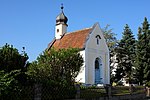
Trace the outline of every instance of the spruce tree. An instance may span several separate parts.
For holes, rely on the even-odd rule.
[[[149,24],[147,19],[146,16],[142,25],[142,28],[139,28],[138,37],[138,39],[136,51],[136,59],[135,63],[136,67],[136,77],[140,85],[141,85],[145,82],[149,82],[150,80],[149,76],[150,78],[150,51],[149,53],[150,49],[150,35]]]
[[[128,25],[126,23],[124,30],[122,38],[118,44],[118,47],[116,49],[116,58],[117,56],[118,65],[116,71],[116,76],[115,76],[118,81],[122,78],[124,78],[128,79],[129,83],[131,83],[132,76],[132,72],[135,59],[134,60],[135,56],[135,43],[136,41],[132,32]]]
[[[146,53],[145,44],[144,46],[145,42],[145,39],[143,38],[145,38],[143,34],[142,33],[142,29],[143,28],[139,27],[138,32],[138,39],[136,45],[136,52],[135,67],[135,72],[134,77],[138,80],[136,81],[140,84],[138,85],[143,85],[144,75],[144,62],[143,64],[144,60],[144,54]]]
[[[143,24],[143,35],[145,35],[145,43],[146,41],[145,46],[146,51],[144,57],[145,55],[144,69],[144,77],[146,82],[149,82],[150,80],[150,51],[149,53],[150,49],[150,35],[149,24],[147,20],[147,18],[145,18]]]

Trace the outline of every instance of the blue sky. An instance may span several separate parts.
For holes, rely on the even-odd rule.
[[[117,38],[120,39],[122,35],[123,29],[126,23],[127,24],[128,24],[132,30],[136,37],[138,27],[140,26],[144,19],[144,17],[147,17],[149,22],[150,22],[150,0],[0,0],[0,47],[1,47],[7,43],[11,44],[21,52],[23,45],[26,49],[26,51],[29,56],[29,61],[31,61],[35,60],[40,53],[45,49],[50,41],[54,38],[55,24],[55,19],[57,15],[61,12],[60,7],[61,3],[65,4],[64,5],[64,12],[65,14],[68,18],[68,32],[69,32],[89,27],[91,27],[94,23],[99,22],[101,28],[104,28],[108,23],[111,27],[108,27],[113,29],[113,32],[117,34]]]

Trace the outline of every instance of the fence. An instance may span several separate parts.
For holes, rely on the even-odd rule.
[[[150,97],[150,87],[146,87],[147,93],[146,91],[146,96]]]
[[[25,86],[20,89],[15,91],[11,91],[9,94],[5,95],[0,95],[0,100],[46,100],[69,99],[89,99],[104,98],[99,100],[101,100],[105,99],[106,100],[121,100],[121,98],[131,98],[134,100],[134,98],[144,98],[146,93],[145,89],[146,88],[141,86],[131,87],[127,87],[121,86],[113,87],[109,86],[105,87],[83,87],[77,86],[76,89],[73,87],[70,88],[61,86],[50,86],[38,84],[37,84],[33,86]]]
[[[127,98],[127,100],[130,99],[136,100],[136,99],[138,100],[139,99],[141,100],[146,97],[146,94],[145,87],[141,86],[135,86],[137,87],[130,86],[132,87],[118,86],[114,87],[108,86],[104,87],[98,87],[90,88],[92,87],[88,88],[84,89],[84,88],[82,89],[81,87],[80,93],[80,97],[78,96],[80,99],[92,99],[96,98],[101,100],[105,99],[106,100],[121,100]]]
[[[33,86],[24,86],[16,90],[12,91],[11,91],[8,93],[3,93],[3,91],[1,91],[0,98],[0,100],[49,100],[68,99],[75,98],[75,96],[76,92],[74,87],[67,87],[61,86],[45,85],[37,84]]]
[[[33,100],[34,96],[34,87],[32,86],[24,86],[26,87],[22,87],[17,89],[12,90],[8,90],[7,94],[6,91],[1,91],[0,96],[0,100]]]

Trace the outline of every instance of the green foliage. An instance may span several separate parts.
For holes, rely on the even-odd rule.
[[[28,73],[27,74],[31,76],[36,81],[43,81],[48,80],[62,82],[60,81],[66,82],[70,81],[74,81],[75,78],[78,74],[82,65],[83,65],[83,61],[82,57],[78,52],[80,51],[77,49],[66,49],[56,50],[53,48],[48,51],[49,50],[45,50],[37,59],[38,60],[34,62],[29,66],[28,71]]]
[[[73,86],[62,85],[54,84],[42,84],[42,100],[61,100],[59,99],[63,100],[64,99],[75,98],[76,90],[75,92],[75,87]]]
[[[143,24],[142,23],[142,28],[139,27],[138,36],[138,38],[136,50],[136,57],[135,64],[136,70],[136,74],[135,76],[140,84],[142,85],[145,82],[143,81],[147,82],[150,81],[149,76],[150,78],[150,51],[149,53],[150,49],[150,33],[149,24],[147,20],[147,18],[145,18]]]
[[[145,48],[143,44],[144,43],[146,43],[144,41],[146,40],[144,39],[143,38],[144,35],[142,35],[142,30],[139,26],[138,33],[138,40],[136,44],[136,54],[135,65],[136,73],[135,71],[136,74],[134,76],[138,81],[141,86],[143,84],[144,76],[144,69],[143,60],[143,56],[145,53]]]
[[[1,93],[0,91],[0,96],[1,100],[3,98],[7,99],[5,98],[13,93],[13,92],[18,91],[19,87],[17,84],[18,84],[18,80],[15,79],[15,77],[16,77],[20,74],[20,70],[15,70],[8,73],[6,73],[2,70],[1,72],[0,70],[0,89]]]
[[[15,48],[13,48],[13,46],[6,43],[6,45],[5,45],[1,48],[0,49],[0,70],[4,70],[6,72],[11,72],[12,70],[16,70],[23,69],[25,67],[26,63],[26,62],[28,58],[27,54],[23,51],[23,54],[19,54],[18,50]]]
[[[148,82],[146,82],[146,86],[150,87],[150,81]]]
[[[114,60],[115,53],[115,49],[117,45],[117,43],[116,34],[111,31],[114,29],[109,29],[109,25],[108,25],[103,29],[104,35],[104,37],[105,39],[110,52],[110,70],[111,74],[110,72],[111,76],[111,80],[110,78],[111,82],[112,83],[114,79],[114,74],[113,76],[112,71],[114,68],[115,63]]]
[[[123,36],[119,43],[118,44],[117,48],[115,49],[116,53],[117,61],[118,65],[116,70],[116,74],[115,77],[116,81],[118,81],[122,78],[125,77],[129,79],[129,83],[131,82],[133,67],[135,59],[134,60],[135,56],[135,45],[136,41],[131,30],[127,24],[126,24],[123,34]]]
[[[145,50],[146,48],[145,52],[146,51],[144,56],[145,58],[145,62],[143,62],[144,64],[144,68],[145,66],[144,71],[144,78],[146,82],[149,82],[150,80],[150,51],[149,53],[150,49],[150,30],[149,25],[150,25],[147,20],[147,19],[146,17],[143,23],[143,33],[145,36],[145,43],[146,41],[145,46]]]
[[[19,92],[21,91],[20,87],[26,83],[26,76],[24,72],[26,71],[26,68],[28,64],[26,62],[28,58],[27,54],[25,52],[23,47],[22,55],[21,53],[20,55],[18,51],[15,47],[14,49],[13,46],[6,43],[6,45],[4,45],[4,46],[0,48],[0,99],[5,99],[9,98],[9,100],[12,96],[12,100],[14,96],[13,96],[15,92]]]
[[[104,34],[104,39],[105,37],[106,42],[111,53],[113,53],[114,49],[115,48],[117,44],[117,40],[115,36],[117,35],[111,31],[114,29],[109,29],[109,26],[111,25],[107,25],[103,30]]]
[[[47,98],[56,99],[56,98],[58,99],[74,97],[75,95],[75,90],[74,83],[75,79],[79,72],[83,63],[83,59],[81,55],[79,54],[79,50],[77,49],[71,49],[73,48],[66,49],[56,50],[53,48],[49,49],[51,50],[45,50],[37,59],[37,61],[33,62],[28,68],[27,74],[29,75],[32,80],[34,80],[35,83],[41,84],[47,88],[48,88],[53,92],[49,92],[49,93],[48,97],[44,97]]]

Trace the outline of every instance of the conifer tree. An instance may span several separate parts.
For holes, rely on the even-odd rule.
[[[144,68],[145,66],[144,71],[144,77],[146,82],[149,82],[150,80],[150,51],[149,53],[150,49],[150,35],[149,24],[146,17],[145,18],[143,24],[143,34],[145,37],[145,43],[146,41],[145,46],[146,51],[144,57],[145,55],[145,61],[143,62],[144,64]]]
[[[136,78],[138,83],[140,84],[138,85],[142,85],[143,84],[144,76],[144,62],[143,64],[144,58],[144,54],[146,53],[145,44],[144,46],[145,41],[144,37],[145,38],[143,34],[142,33],[142,29],[143,28],[139,27],[138,32],[138,39],[136,45],[136,52],[135,67],[135,73],[134,77]]]
[[[135,63],[136,67],[136,77],[140,85],[141,85],[145,82],[148,83],[146,82],[150,82],[150,77],[149,79],[150,75],[150,51],[149,53],[150,49],[150,33],[149,24],[147,19],[146,16],[142,25],[142,28],[139,28],[138,37],[137,47],[136,52],[136,59]]]
[[[134,61],[135,55],[135,43],[136,41],[132,32],[128,25],[126,23],[124,30],[122,38],[118,44],[118,47],[116,49],[116,55],[118,63],[118,65],[116,70],[116,74],[115,76],[117,81],[118,81],[122,78],[126,78],[130,81],[128,82],[131,83],[132,73]]]

